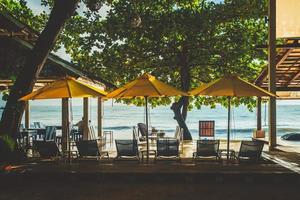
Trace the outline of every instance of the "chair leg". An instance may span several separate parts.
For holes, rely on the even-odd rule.
[[[178,161],[178,163],[182,163],[182,160],[179,156],[178,159],[177,163]]]

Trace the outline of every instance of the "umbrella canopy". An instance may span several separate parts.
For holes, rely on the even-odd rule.
[[[187,96],[188,94],[177,89],[158,80],[153,76],[149,74],[146,73],[134,80],[108,94],[106,97],[109,98],[125,98],[144,97],[145,99],[146,117],[147,135],[146,133],[147,149],[147,163],[149,160],[149,150],[148,129],[149,129],[148,124],[148,97],[153,97],[174,96]]]
[[[158,80],[153,76],[149,74],[146,73],[136,79],[117,89],[107,95],[107,98],[123,98],[144,97],[154,97],[173,96],[187,96],[187,94],[186,93],[179,90]]]
[[[83,97],[94,97],[98,96],[102,97],[106,96],[106,92],[94,86],[92,86],[86,83],[79,81],[74,78],[70,77],[65,77],[65,78],[55,81],[50,84],[43,87],[19,99],[25,101],[25,100],[44,99],[66,98]]]
[[[255,85],[244,80],[237,76],[225,76],[225,77],[218,79],[207,84],[204,84],[197,88],[189,92],[191,95],[195,96],[199,95],[218,96],[223,96],[242,97],[247,97],[256,96],[260,97],[267,96],[273,96],[275,97],[276,95],[269,92]]]
[[[237,76],[225,76],[225,77],[218,79],[207,84],[204,84],[188,93],[195,96],[199,95],[216,96],[227,96],[228,98],[228,113],[227,136],[227,159],[229,159],[230,139],[230,117],[231,119],[230,111],[230,107],[231,107],[230,103],[231,97],[244,97],[259,96],[257,97],[269,96],[276,97],[276,95],[269,92],[258,87],[253,84],[246,81],[242,79]]]

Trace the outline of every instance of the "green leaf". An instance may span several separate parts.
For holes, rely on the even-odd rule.
[[[13,138],[11,136],[4,134],[5,135],[0,135],[0,139],[4,141],[7,146],[8,146],[11,151],[14,151],[15,149],[15,142]]]

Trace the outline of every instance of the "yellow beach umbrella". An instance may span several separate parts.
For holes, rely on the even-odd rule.
[[[220,78],[207,84],[204,84],[197,88],[189,92],[192,95],[198,95],[219,96],[225,96],[244,97],[257,96],[261,97],[266,96],[277,96],[251,83],[244,80],[237,76],[226,76],[222,78]]]
[[[204,84],[188,93],[194,96],[202,95],[213,96],[224,96],[228,97],[228,120],[227,141],[227,159],[229,158],[229,154],[230,132],[230,103],[231,97],[248,97],[255,96],[259,97],[270,96],[276,97],[276,95],[269,92],[257,86],[242,79],[237,76],[226,76],[222,78],[220,78],[207,84]]]
[[[181,96],[179,95],[185,96],[188,94],[158,80],[153,76],[149,74],[146,73],[136,79],[117,89],[107,95],[107,98],[123,98],[144,97],[153,97],[174,96]]]
[[[64,98],[95,97],[105,97],[107,93],[104,91],[96,87],[75,79],[76,78],[69,77],[65,77],[65,78],[55,81],[50,84],[43,87],[19,99],[19,101],[23,101],[39,99],[51,99]],[[69,140],[69,135],[71,130],[70,125],[68,120],[68,125],[69,129],[66,141],[67,145],[70,145]],[[70,151],[69,153],[69,160],[70,158]]]
[[[149,74],[146,73],[136,79],[117,89],[113,91],[106,96],[108,98],[128,98],[141,97],[145,98],[146,117],[147,135],[146,133],[147,145],[147,163],[149,159],[149,151],[148,130],[148,97],[155,97],[176,96],[187,96],[188,94],[177,89],[158,80],[153,76]]]
[[[69,77],[65,77],[65,78],[55,81],[50,84],[43,87],[29,94],[28,94],[20,99],[21,100],[26,101],[24,100],[45,99],[65,98],[84,97],[94,97],[98,96],[104,97],[107,93],[104,91],[96,87],[75,79],[76,78]]]

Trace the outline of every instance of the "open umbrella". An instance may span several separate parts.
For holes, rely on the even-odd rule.
[[[64,78],[53,82],[33,92],[26,95],[19,99],[19,101],[23,101],[39,99],[54,99],[63,98],[96,97],[105,97],[107,93],[99,88],[96,87],[75,79],[75,78],[68,76]],[[71,130],[69,122],[68,123],[68,129],[66,139],[66,144],[69,145],[69,135]],[[70,151],[69,153],[69,159],[70,157]]]
[[[230,109],[231,97],[245,97],[258,96],[256,97],[271,96],[276,97],[276,95],[269,92],[257,86],[242,79],[237,76],[225,76],[224,77],[211,82],[207,84],[204,84],[197,88],[189,92],[191,95],[196,96],[202,95],[213,96],[224,96],[228,97],[228,113],[227,146],[227,159],[229,159],[229,154],[230,132]]]
[[[65,78],[55,81],[50,84],[43,87],[25,96],[18,100],[23,100],[23,101],[27,100],[44,99],[68,98],[81,97],[94,97],[98,96],[102,97],[106,96],[106,92],[96,87],[75,79],[75,78],[67,76]]]
[[[151,97],[177,96],[187,96],[187,94],[186,93],[179,90],[158,80],[153,76],[149,74],[146,73],[136,79],[117,89],[113,91],[106,96],[108,98],[128,98],[141,97],[145,98],[146,120],[147,132],[146,136],[147,144],[147,163],[149,159],[149,150],[148,129],[148,98]]]

